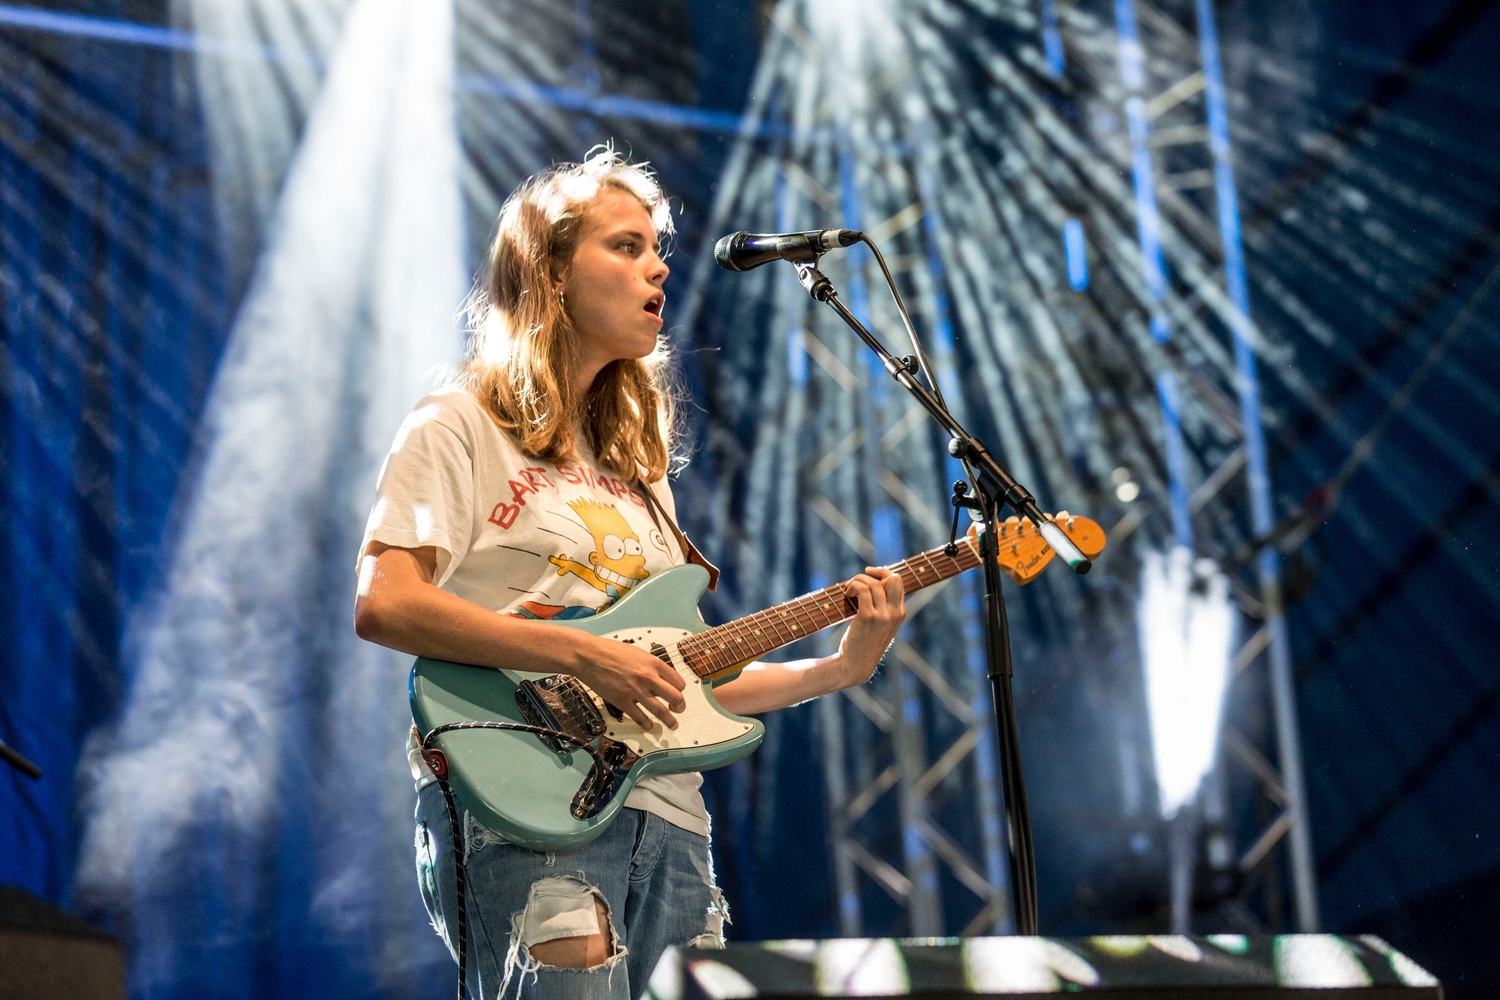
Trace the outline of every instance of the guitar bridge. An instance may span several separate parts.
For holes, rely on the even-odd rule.
[[[599,744],[600,755],[607,767],[602,770],[596,761],[572,801],[570,811],[577,820],[587,820],[602,811],[611,801],[622,785],[630,769],[640,758],[626,744],[603,737]]]
[[[563,733],[583,743],[589,743],[606,733],[607,725],[588,691],[580,681],[570,675],[552,675],[536,681],[524,680],[517,686],[515,697],[520,714],[528,724]],[[577,747],[556,738],[539,734],[537,738],[549,749],[560,756],[569,756]]]

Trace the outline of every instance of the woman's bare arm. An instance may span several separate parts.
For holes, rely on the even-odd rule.
[[[414,655],[498,668],[573,674],[649,731],[653,715],[671,728],[678,726],[672,713],[684,710],[684,681],[671,666],[635,646],[595,637],[583,631],[549,623],[519,619],[488,610],[434,586],[436,548],[406,549],[371,543],[361,563],[354,619],[355,629],[361,638]]]
[[[407,549],[372,543],[362,561],[354,627],[362,638],[414,655],[479,665],[576,676],[647,729],[652,726],[648,713],[675,729],[673,714],[686,708],[680,693],[686,684],[674,669],[638,647],[592,636],[582,630],[497,614],[433,586],[437,553],[434,547]],[[849,582],[859,608],[838,649],[832,656],[781,663],[752,662],[736,679],[715,688],[715,697],[726,710],[739,714],[755,714],[793,705],[868,680],[904,618],[904,597],[899,579],[885,569],[873,568]]]
[[[737,678],[714,689],[715,698],[726,710],[745,716],[783,708],[869,680],[904,619],[904,594],[900,579],[885,568],[872,568],[850,580],[849,589],[858,601],[858,611],[840,643],[839,651],[831,656],[777,663],[759,661],[748,665]]]

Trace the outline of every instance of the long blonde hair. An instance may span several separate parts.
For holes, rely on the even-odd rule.
[[[668,352],[663,340],[646,359],[615,360],[605,367],[580,399],[570,376],[577,359],[576,330],[553,284],[567,271],[592,204],[608,188],[618,188],[641,200],[659,236],[671,236],[673,225],[666,196],[645,164],[630,164],[609,146],[593,149],[582,163],[561,163],[532,176],[518,186],[502,206],[483,284],[477,284],[468,304],[469,339],[466,357],[452,380],[475,395],[526,454],[554,462],[576,458],[576,435],[580,429],[598,464],[630,482],[660,480],[673,460],[675,413]]]

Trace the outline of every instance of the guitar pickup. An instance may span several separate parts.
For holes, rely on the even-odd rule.
[[[521,715],[527,724],[562,733],[582,743],[589,743],[606,733],[607,725],[588,691],[580,681],[569,675],[552,675],[535,681],[524,680],[516,687],[515,698]],[[553,736],[537,734],[539,740],[549,749],[560,756],[569,756],[578,747]]]

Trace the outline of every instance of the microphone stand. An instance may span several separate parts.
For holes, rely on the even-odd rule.
[[[881,361],[889,375],[920,403],[950,437],[948,451],[963,464],[972,484],[973,497],[955,483],[953,504],[978,510],[985,527],[978,540],[984,581],[984,626],[987,672],[992,686],[1009,849],[1009,863],[1016,929],[1022,936],[1038,933],[1037,891],[1034,847],[1022,769],[1012,687],[1013,670],[1009,634],[998,560],[1000,512],[1006,505],[1035,524],[1040,534],[1077,574],[1087,573],[1092,564],[1054,522],[1045,518],[1031,493],[1010,476],[983,444],[966,431],[948,410],[878,248],[866,239],[890,282],[916,354],[909,358],[894,358],[840,300],[831,281],[816,268],[817,261],[796,263],[799,279],[812,298],[831,307]],[[931,389],[914,378],[919,369],[926,377]]]
[[[2,741],[0,741],[0,759],[22,773],[33,779],[39,779],[43,773],[40,768]]]

